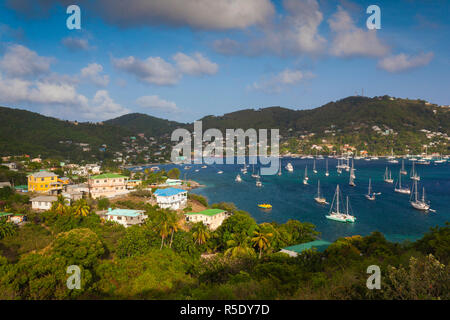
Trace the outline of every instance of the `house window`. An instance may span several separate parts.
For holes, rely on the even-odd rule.
[[[41,181],[44,181],[44,178],[41,178]]]

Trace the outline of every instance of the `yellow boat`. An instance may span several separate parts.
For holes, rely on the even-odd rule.
[[[258,207],[265,209],[271,209],[272,207],[272,205],[268,204],[258,204]]]

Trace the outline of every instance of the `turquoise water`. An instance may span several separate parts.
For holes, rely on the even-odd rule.
[[[333,241],[339,237],[355,235],[366,235],[373,231],[380,231],[391,241],[415,240],[420,237],[433,226],[444,225],[446,221],[450,221],[450,164],[415,165],[420,177],[419,190],[425,187],[427,200],[431,200],[431,208],[437,211],[427,213],[415,210],[409,204],[409,196],[393,192],[401,164],[390,164],[384,159],[374,161],[354,160],[356,172],[355,187],[348,186],[349,172],[344,171],[339,175],[336,170],[337,159],[328,159],[330,176],[325,177],[325,160],[316,160],[317,175],[312,172],[313,159],[282,159],[283,176],[262,176],[263,187],[259,188],[255,186],[255,179],[251,177],[252,166],[250,166],[246,175],[241,174],[242,165],[210,165],[202,170],[200,165],[188,165],[192,168],[184,171],[184,166],[177,166],[182,172],[182,178],[192,179],[206,186],[191,191],[208,197],[209,203],[225,201],[235,203],[237,207],[250,213],[258,223],[275,221],[281,224],[291,219],[314,223],[324,240]],[[322,194],[331,204],[337,183],[341,187],[344,197],[348,195],[353,213],[358,220],[353,224],[345,224],[325,219],[331,205],[319,205],[313,199],[316,195],[318,178],[320,181]],[[381,192],[373,202],[364,197],[368,190],[368,178],[372,178],[372,192]],[[392,171],[395,184],[387,184],[382,179],[387,165]],[[411,187],[412,181],[408,178],[412,162],[404,161],[408,175],[402,177],[402,185]],[[258,203],[270,203],[274,207],[268,212],[257,208]],[[308,168],[309,185],[303,185],[302,180],[306,164]],[[294,167],[294,172],[290,173],[283,168],[290,161]],[[243,180],[240,184],[233,180],[239,172]],[[161,166],[169,169],[175,165]],[[221,169],[224,174],[216,174]]]

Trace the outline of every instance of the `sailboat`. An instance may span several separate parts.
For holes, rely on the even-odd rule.
[[[368,194],[365,195],[366,199],[373,201],[375,200],[375,193],[372,192],[371,187],[371,179],[369,178]]]
[[[256,182],[256,187],[262,187],[262,183],[259,179],[259,177]]]
[[[354,186],[356,186],[355,182],[354,181],[354,180],[356,177],[354,173],[354,171],[353,162],[352,165],[350,172],[349,185],[353,187]]]
[[[235,179],[236,182],[242,182],[242,179],[240,175],[238,174]]]
[[[410,194],[411,192],[412,191],[408,188],[402,188],[401,183],[401,175],[399,171],[399,178],[398,182],[395,187],[394,190],[396,192],[404,194]],[[398,188],[397,186],[398,184]]]
[[[254,169],[254,165],[253,163],[252,173],[252,177],[255,178],[259,178],[260,176],[256,173],[255,175]]]
[[[329,214],[325,217],[328,219],[340,222],[348,223],[353,223],[357,220],[354,216],[350,215],[349,204],[349,199],[347,195],[346,210],[346,212],[340,212],[339,202],[340,200],[340,194],[339,185],[337,185],[336,191],[334,196],[333,199],[332,205],[331,205]],[[336,203],[336,209],[333,208],[334,203]]]
[[[314,158],[313,167],[313,173],[317,174],[316,166],[316,162]]]
[[[393,180],[391,176],[391,172],[389,169],[389,176],[388,173],[388,167],[386,167],[386,170],[384,176],[384,182],[389,183],[393,183]]]
[[[326,171],[325,176],[329,176],[328,165],[328,159],[326,159]]]
[[[282,175],[281,162],[280,165],[278,173],[278,176],[281,176]]]
[[[243,168],[241,168],[241,172],[244,174],[248,173],[247,172],[247,170],[245,162],[244,161]]]
[[[347,158],[347,164],[345,166],[345,170],[348,172],[350,169],[349,162],[349,158]]]
[[[287,171],[292,172],[293,172],[293,167],[291,163],[288,163],[286,166]]]
[[[320,180],[318,180],[318,186],[317,195],[314,199],[317,203],[322,204],[327,204],[326,199],[322,197],[321,198],[320,191]]]
[[[398,160],[396,160],[393,152],[393,149],[391,149],[391,156],[387,158],[390,160],[387,162],[391,163],[396,164],[398,163]]]
[[[420,199],[419,200],[418,193],[417,181],[415,181],[413,187],[414,201],[412,201],[412,197],[411,196],[410,202],[411,206],[416,209],[419,210],[426,211],[430,209],[430,205],[425,200],[425,189],[423,188],[422,198]]]
[[[305,173],[303,181],[303,184],[307,185],[308,183],[309,177],[308,179],[307,172],[307,166],[305,166]]]
[[[404,159],[402,159],[402,165],[401,169],[400,174],[405,175],[407,175],[407,171],[405,170],[404,163]]]
[[[415,163],[414,161],[412,167],[411,172],[410,179],[417,181],[420,181],[420,177],[415,170]]]

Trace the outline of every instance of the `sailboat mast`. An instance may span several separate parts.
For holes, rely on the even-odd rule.
[[[346,214],[349,214],[349,198],[347,195],[346,200]]]
[[[423,186],[422,202],[425,203],[425,190]]]
[[[317,197],[320,198],[320,180],[318,180],[318,190]]]
[[[336,189],[336,213],[339,213],[339,184]]]

